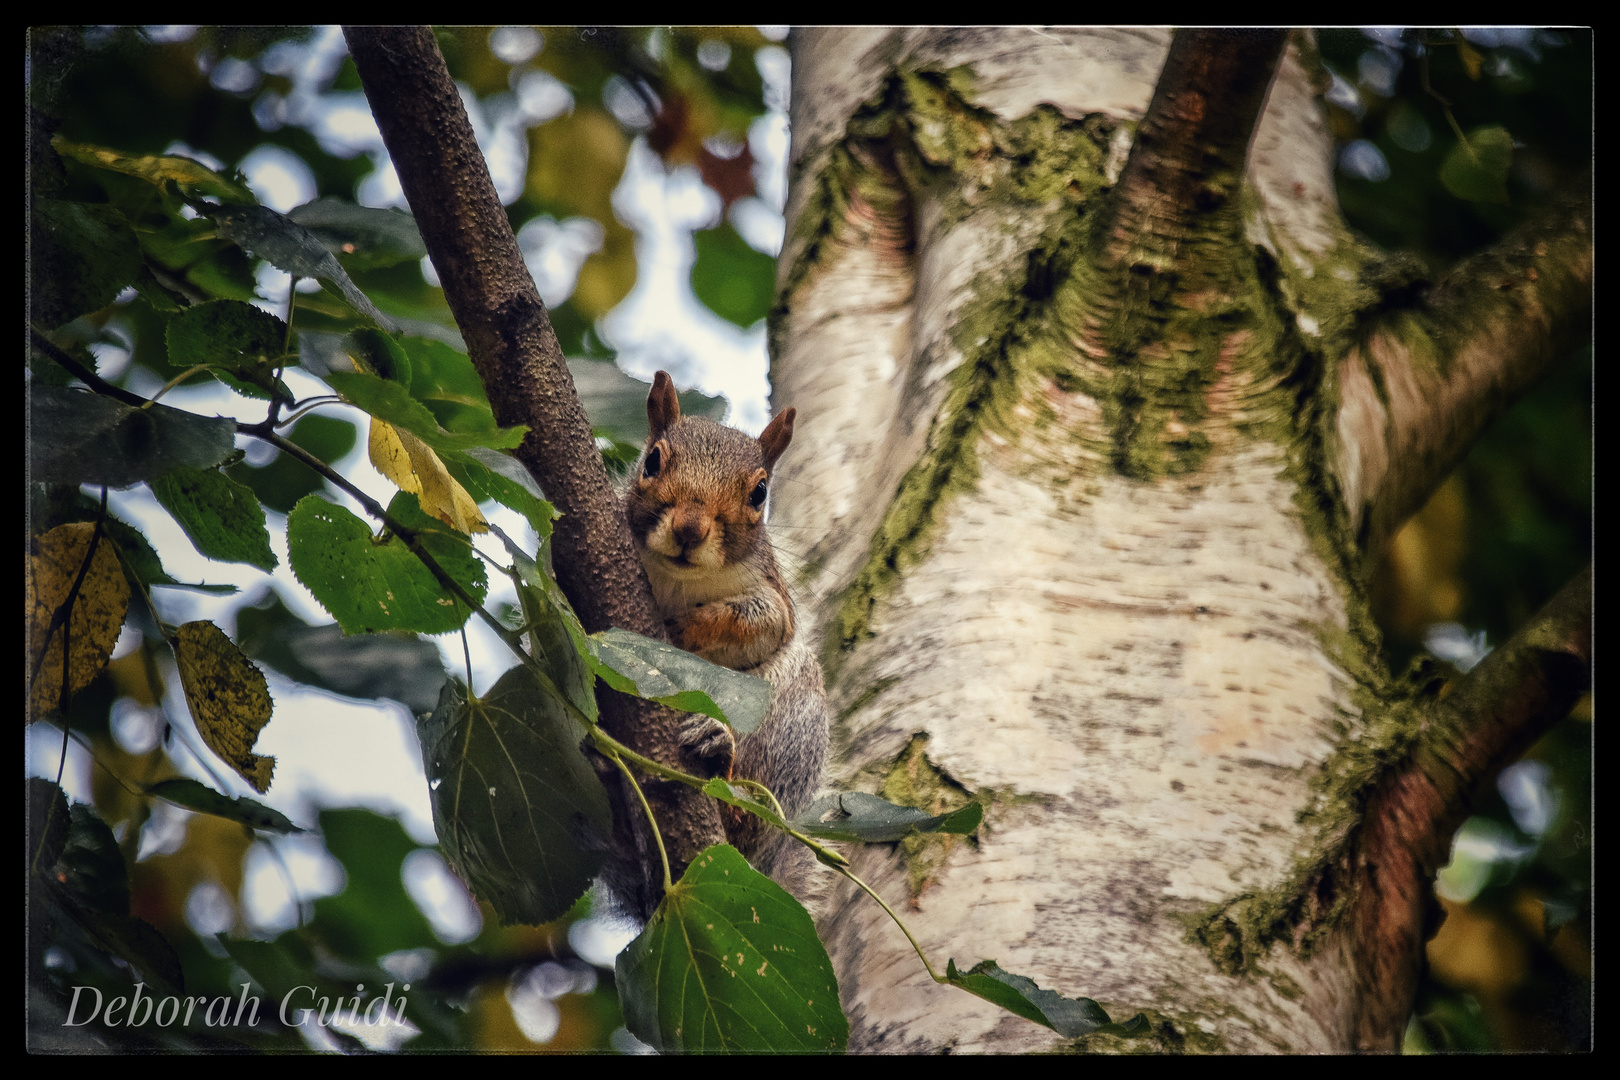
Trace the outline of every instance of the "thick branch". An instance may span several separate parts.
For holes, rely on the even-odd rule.
[[[1469,811],[1472,800],[1498,773],[1566,715],[1590,686],[1592,575],[1590,565],[1554,597],[1517,633],[1456,684],[1448,696],[1436,704],[1405,763],[1386,777],[1367,805],[1359,869],[1361,891],[1354,916],[1363,1012],[1358,1021],[1358,1047],[1367,1050],[1392,1050],[1397,1045],[1415,993],[1424,942],[1424,915],[1432,899],[1432,881],[1447,854],[1450,838]]]
[[[655,637],[662,634],[644,574],[543,303],[529,275],[454,84],[428,28],[351,27],[344,30],[371,107],[452,310],[501,425],[529,425],[530,432],[516,454],[562,514],[553,532],[552,547],[557,580],[588,631],[617,626]],[[678,714],[607,691],[603,696],[602,723],[610,734],[648,757],[671,763],[681,762]],[[703,848],[724,838],[712,801],[684,789],[652,785],[648,789],[679,872]],[[620,822],[639,812],[621,804]]]
[[[1421,309],[1383,320],[1341,363],[1336,468],[1347,508],[1357,530],[1364,530],[1366,552],[1376,552],[1449,475],[1484,429],[1590,332],[1593,256],[1591,191],[1562,199],[1486,251],[1459,264],[1437,286]]]
[[[1187,257],[1178,246],[1197,232],[1199,220],[1227,210],[1242,184],[1247,149],[1287,38],[1284,30],[1202,30],[1177,30],[1155,90],[1119,180],[1111,194],[1101,235],[1104,260],[1116,269],[1140,262],[1161,268],[1167,260]]]

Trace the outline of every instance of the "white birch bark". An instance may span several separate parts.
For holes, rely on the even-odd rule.
[[[1307,959],[1276,942],[1253,975],[1227,976],[1188,931],[1189,917],[1284,885],[1320,838],[1298,820],[1315,798],[1309,785],[1341,738],[1354,738],[1360,719],[1351,681],[1322,642],[1346,630],[1345,597],[1300,511],[1285,447],[1240,435],[1217,414],[1207,426],[1214,449],[1192,474],[1138,482],[1108,467],[1103,409],[1085,395],[1052,394],[1056,422],[980,439],[977,480],[943,503],[932,538],[873,610],[870,633],[831,665],[836,786],[872,790],[916,735],[926,735],[926,760],[957,784],[993,801],[977,844],[957,843],[933,882],[910,904],[904,852],[879,844],[853,852],[856,869],[901,912],[936,965],[991,959],[1064,995],[1096,997],[1119,1020],[1141,1010],[1176,1027],[1189,1050],[1323,1052],[1349,1050],[1354,1010],[1351,959],[1334,934]],[[896,244],[892,224],[852,203],[846,230],[804,269],[805,246],[790,239],[780,264],[787,311],[776,331],[775,403],[799,409],[799,440],[779,471],[774,526],[789,559],[800,556],[802,617],[809,631],[824,628],[862,565],[901,481],[938,434],[948,375],[964,360],[953,333],[977,288],[1018,271],[1048,209],[987,202],[950,224],[925,196],[914,206],[912,247]],[[1069,117],[1141,118],[1169,43],[1168,31],[856,30],[804,32],[795,37],[789,235],[848,120],[900,66],[973,69],[973,101],[1010,122],[1045,102]],[[866,897],[843,890],[822,921],[852,1024],[852,1051],[1024,1051],[1062,1045],[1059,1036],[928,978],[903,936]],[[1331,146],[1306,73],[1290,49],[1251,150],[1257,210],[1248,231],[1308,276],[1341,235],[1331,180]],[[1245,385],[1212,390],[1211,403],[1240,411]]]

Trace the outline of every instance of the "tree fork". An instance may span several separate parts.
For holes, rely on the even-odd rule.
[[[1139,260],[1156,266],[1166,258],[1178,264],[1190,254],[1177,248],[1197,231],[1199,220],[1226,210],[1242,184],[1249,141],[1260,116],[1288,34],[1283,30],[1203,30],[1177,30],[1152,98],[1106,208],[1099,233],[1104,263],[1118,271]]]
[[[615,626],[662,638],[647,581],[542,300],[529,275],[456,88],[430,30],[425,27],[346,27],[344,32],[372,110],[457,323],[501,426],[529,425],[530,431],[516,454],[561,513],[551,538],[557,580],[588,632]],[[669,847],[676,877],[702,849],[725,839],[713,801],[680,785],[648,784],[645,788]],[[604,689],[600,696],[604,729],[645,756],[693,770],[683,757],[678,713]],[[651,842],[644,836],[630,847],[642,856],[645,916],[656,902],[661,870],[647,862]],[[631,840],[625,829],[641,814],[617,783],[616,840]]]
[[[1419,510],[1491,422],[1531,388],[1578,340],[1590,334],[1593,265],[1592,192],[1588,186],[1563,196],[1493,246],[1458,263],[1417,307],[1377,314],[1363,345],[1351,350],[1341,367],[1339,475],[1351,521],[1366,532],[1366,552],[1376,553],[1410,515]],[[1350,444],[1358,448],[1353,462],[1344,451]]]

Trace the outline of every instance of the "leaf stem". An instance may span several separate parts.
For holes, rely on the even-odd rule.
[[[140,407],[144,409],[154,404],[176,386],[195,375],[209,370],[216,365],[206,363],[193,366],[170,380]]]
[[[297,407],[296,411],[276,421],[276,427],[285,427],[294,423],[306,414],[316,408],[326,404],[341,403],[342,399],[334,395],[319,395],[311,399],[307,399]]]
[[[470,656],[470,647],[465,626],[463,626],[460,632],[461,641],[463,645],[464,659],[469,697],[472,693],[473,677]]]
[[[624,774],[642,807],[658,847],[663,871],[663,889],[666,894],[670,892],[674,886],[671,870],[664,842],[654,814],[640,786],[635,779],[633,773],[620,757],[616,753],[607,755]]]
[[[951,982],[948,978],[940,976],[932,966],[918,943],[904,923],[881,896],[846,866],[836,866],[832,868],[864,891],[879,904],[906,936],[931,978],[937,983],[943,984]]]
[[[707,782],[703,779],[665,765],[638,753],[609,735],[598,726],[590,724],[590,733],[596,748],[606,756],[621,755],[642,768],[646,772],[699,789]],[[577,708],[568,703],[571,711],[584,718]]]

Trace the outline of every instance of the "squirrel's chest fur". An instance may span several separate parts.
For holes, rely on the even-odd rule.
[[[767,574],[758,566],[745,562],[722,566],[717,568],[680,566],[666,556],[642,546],[641,551],[643,563],[648,575],[658,613],[665,618],[677,618],[702,605],[751,594],[768,587]]]

